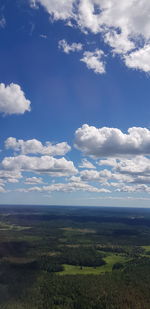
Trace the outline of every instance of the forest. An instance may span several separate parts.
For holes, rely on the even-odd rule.
[[[117,207],[88,207],[46,206],[0,205],[0,309],[7,309],[150,309],[150,209]]]

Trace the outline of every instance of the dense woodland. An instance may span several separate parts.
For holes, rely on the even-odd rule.
[[[150,304],[150,209],[123,208],[85,207],[7,206],[0,206],[0,308],[11,309],[105,309],[150,309]]]

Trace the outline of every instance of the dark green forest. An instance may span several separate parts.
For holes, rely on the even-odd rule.
[[[150,209],[130,208],[79,207],[49,206],[1,206],[0,207],[0,308],[11,309],[150,309]]]

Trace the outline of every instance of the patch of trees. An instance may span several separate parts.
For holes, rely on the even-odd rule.
[[[113,272],[115,270],[120,270],[124,268],[124,265],[123,264],[118,262],[119,263],[115,263],[112,268]]]
[[[101,246],[103,247],[98,247],[97,250],[107,252],[111,252],[120,254],[121,253],[126,253],[126,249],[121,248],[123,247],[108,246]]]
[[[113,235],[116,236],[120,237],[121,236],[134,236],[139,234],[140,233],[136,230],[130,229],[117,229],[113,231]]]
[[[61,252],[55,256],[52,256],[44,255],[39,258],[34,262],[32,262],[34,267],[38,269],[46,271],[50,273],[63,271],[63,264],[67,264],[72,265],[83,267],[84,266],[95,267],[100,266],[105,264],[105,261],[103,260],[101,255],[93,248],[86,248],[82,247],[72,248],[64,247]]]
[[[0,245],[0,257],[3,258],[1,257],[12,256],[21,256],[25,255],[26,252],[29,248],[29,244],[25,241],[9,241],[7,242],[1,242]]]
[[[57,257],[53,257],[45,255],[41,256],[37,261],[37,267],[41,270],[42,270],[46,271],[50,273],[63,271],[64,268],[63,267],[60,263],[59,258]]]
[[[102,255],[93,248],[77,247],[75,248],[65,248],[61,254],[62,255],[58,256],[59,261],[63,264],[67,264],[79,266],[84,266],[95,267],[100,266],[105,264],[105,262],[102,257]]]

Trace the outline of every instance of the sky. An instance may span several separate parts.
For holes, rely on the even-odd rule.
[[[146,0],[106,0],[0,0],[0,155],[0,204],[74,205],[101,206],[115,206],[150,207],[150,202],[150,55],[150,2]]]

